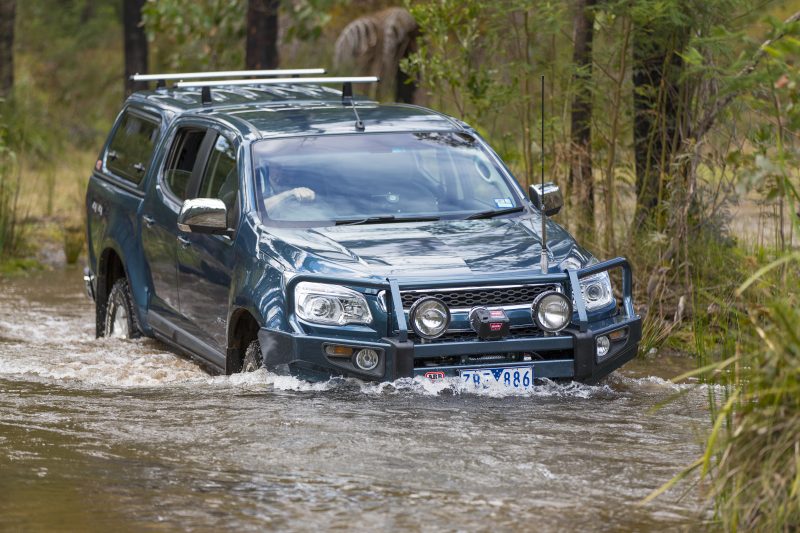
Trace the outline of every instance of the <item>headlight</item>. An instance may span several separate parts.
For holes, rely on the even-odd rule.
[[[568,325],[572,317],[572,307],[568,298],[559,292],[553,291],[541,293],[534,301],[532,307],[532,311],[533,317],[537,325],[543,330],[549,332],[558,332]]]
[[[614,299],[610,278],[608,272],[604,271],[594,275],[580,279],[580,285],[584,298],[586,310],[590,311],[608,306]]]
[[[295,289],[295,296],[297,315],[301,318],[312,323],[340,325],[351,324],[370,324],[372,320],[371,312],[363,295],[351,289],[336,285],[332,285],[309,282],[299,282]]]
[[[580,279],[580,285],[584,298],[586,310],[590,311],[608,306],[614,299],[613,292],[608,272],[604,271],[597,274]],[[560,267],[562,271],[571,270],[578,270],[583,267],[581,263],[576,257],[570,256],[561,262]],[[596,263],[596,260],[590,260],[586,266]]]
[[[415,302],[411,308],[409,314],[410,323],[415,333],[421,337],[428,339],[436,338],[442,335],[446,330],[449,325],[451,316],[449,309],[443,301],[434,297],[424,297]]]

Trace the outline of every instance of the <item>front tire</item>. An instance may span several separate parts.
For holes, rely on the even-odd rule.
[[[241,372],[243,373],[256,371],[263,366],[263,359],[259,340],[255,339],[249,344],[244,357],[242,364]]]
[[[104,324],[104,336],[112,338],[133,339],[141,336],[141,332],[134,312],[132,299],[128,282],[126,278],[120,278],[114,284],[109,294],[106,309]]]

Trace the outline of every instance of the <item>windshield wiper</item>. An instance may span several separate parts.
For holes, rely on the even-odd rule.
[[[375,224],[389,223],[412,222],[418,222],[437,221],[441,219],[435,216],[421,217],[397,217],[393,215],[386,215],[357,219],[341,219],[335,221],[335,225],[352,225]]]
[[[481,212],[475,213],[465,218],[469,219],[482,219],[491,218],[505,214],[509,214],[522,211],[525,208],[522,206],[515,207],[497,210],[489,210]]]

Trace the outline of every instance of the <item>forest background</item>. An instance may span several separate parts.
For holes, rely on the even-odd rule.
[[[716,524],[726,529],[800,526],[800,317],[798,310],[798,192],[800,173],[800,2],[771,0],[598,0],[552,1],[410,0],[405,3],[373,0],[0,0],[0,275],[15,275],[56,263],[76,263],[84,252],[83,205],[86,183],[97,154],[126,94],[137,88],[127,77],[135,72],[324,67],[333,73],[382,75],[381,88],[371,97],[426,104],[470,123],[495,147],[524,187],[535,181],[543,157],[548,179],[561,185],[567,204],[557,219],[600,258],[626,255],[635,265],[638,311],[646,318],[641,358],[675,351],[697,360],[698,371],[677,378],[707,386],[711,416],[705,454],[675,478],[701,475]],[[545,117],[539,112],[540,78],[545,75]]]

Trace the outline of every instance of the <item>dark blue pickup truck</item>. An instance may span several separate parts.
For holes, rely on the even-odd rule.
[[[539,378],[597,381],[636,355],[642,322],[633,309],[631,269],[623,258],[600,263],[549,217],[561,207],[560,192],[551,184],[531,188],[528,197],[501,160],[471,127],[446,115],[421,107],[353,99],[347,78],[188,81],[136,93],[126,101],[97,160],[86,195],[88,244],[87,291],[96,303],[97,336],[151,336],[223,373],[261,368],[310,380],[342,376],[381,381],[420,376],[435,379],[455,377],[475,386],[529,387]],[[342,92],[325,86],[328,81],[345,82]]]

